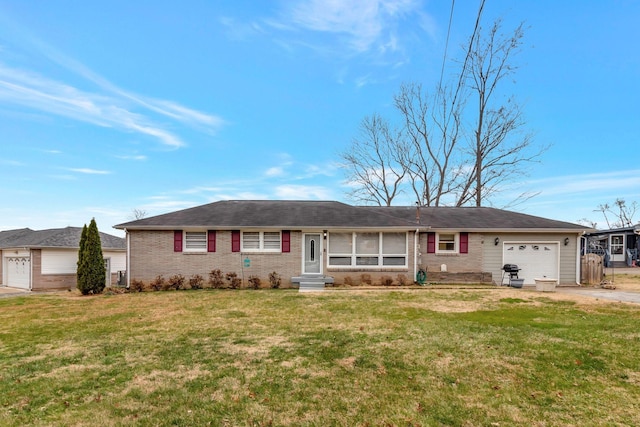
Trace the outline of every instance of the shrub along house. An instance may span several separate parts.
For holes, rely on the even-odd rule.
[[[197,274],[206,278],[212,269],[236,273],[246,281],[251,276],[259,277],[263,284],[268,283],[268,273],[275,271],[281,276],[283,285],[322,286],[326,283],[412,283],[421,269],[427,272],[427,282],[480,282],[501,284],[504,273],[503,264],[518,264],[524,284],[532,284],[537,277],[556,278],[561,285],[575,285],[579,279],[579,240],[586,228],[579,225],[486,207],[388,207],[354,206],[332,201],[220,201],[213,203],[121,224],[114,227],[126,231],[128,280],[152,281],[158,274],[167,277],[180,273],[186,277]]]
[[[74,227],[42,230],[35,231],[28,228],[4,231],[0,232],[0,286],[12,287],[35,291],[70,289],[76,287],[76,274],[79,246],[82,228]],[[126,256],[125,239],[104,233],[100,233],[101,243],[106,270],[106,282],[108,286],[116,283],[118,270],[125,270],[125,262]]]

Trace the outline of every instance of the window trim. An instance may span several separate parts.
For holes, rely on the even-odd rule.
[[[409,256],[408,244],[409,246],[408,232],[398,231],[395,232],[391,231],[383,232],[385,231],[336,231],[338,232],[328,233],[328,237],[327,268],[334,268],[365,269],[403,270],[408,268]],[[357,234],[370,234],[374,233],[378,235],[378,251],[376,254],[366,253],[357,253]],[[404,253],[384,253],[384,234],[395,234],[404,235]],[[329,252],[331,249],[331,234],[351,234],[351,252]],[[404,264],[400,265],[390,265],[384,263],[386,258],[400,258],[404,258]],[[332,264],[331,260],[335,258],[350,259],[350,264]],[[377,264],[359,264],[359,259],[361,263],[364,258],[372,259],[377,258]]]
[[[280,230],[273,231],[269,230],[268,231],[248,230],[242,230],[240,233],[240,248],[241,252],[253,252],[276,253],[281,253],[283,248],[283,232]],[[258,248],[245,248],[245,233],[258,233]],[[278,234],[278,248],[265,248],[265,233]]]
[[[193,253],[206,253],[208,249],[208,230],[183,230],[183,241],[182,252]],[[188,243],[195,243],[192,241],[190,242],[189,235],[193,238],[195,233],[204,233],[204,239],[201,239],[201,243],[202,247],[190,248],[188,245]]]
[[[444,233],[437,232],[435,238],[435,254],[460,254],[460,232],[442,232]],[[440,235],[453,235],[454,241],[454,250],[444,250],[440,249]]]

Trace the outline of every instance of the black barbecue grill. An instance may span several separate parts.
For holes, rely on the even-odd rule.
[[[504,283],[504,279],[508,274],[509,280],[509,285],[513,279],[518,279],[518,273],[521,269],[515,264],[505,264],[502,269],[503,271],[503,275],[501,284]]]

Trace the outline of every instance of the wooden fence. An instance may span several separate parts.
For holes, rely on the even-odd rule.
[[[604,268],[603,257],[596,254],[590,253],[581,257],[581,278],[580,283],[584,285],[597,285],[603,282],[604,276]]]

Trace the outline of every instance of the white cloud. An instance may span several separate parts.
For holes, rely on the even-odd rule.
[[[350,49],[357,53],[368,52],[375,48],[382,53],[395,51],[399,49],[399,41],[396,33],[399,22],[408,15],[417,14],[421,17],[421,24],[426,27],[430,21],[424,18],[426,14],[420,10],[421,2],[417,0],[303,0],[293,3],[285,12],[285,18],[286,22],[281,25],[285,28],[293,27],[322,33],[327,33],[341,36],[345,38]]]
[[[277,198],[282,199],[309,200],[317,199],[320,200],[332,200],[332,193],[330,189],[321,186],[299,185],[282,185],[277,187],[276,186],[274,193]]]
[[[281,167],[271,167],[265,172],[265,176],[267,177],[271,177],[282,176],[284,173],[284,169]]]
[[[66,170],[73,172],[85,174],[104,175],[112,173],[109,171],[92,169],[90,168],[66,168]]]

